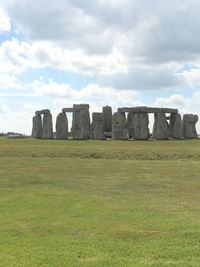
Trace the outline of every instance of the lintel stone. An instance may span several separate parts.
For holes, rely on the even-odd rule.
[[[72,108],[64,108],[63,107],[62,112],[73,112],[75,110]]]
[[[35,112],[36,115],[41,114],[39,115],[46,114],[50,114],[50,110],[48,109],[45,109],[41,110]]]
[[[159,108],[143,106],[139,106],[137,107],[128,107],[118,108],[118,112],[124,113],[125,112],[129,112],[136,113],[140,112],[151,113],[178,113],[178,109],[164,108]]]
[[[89,108],[89,104],[74,104],[73,107],[73,108],[74,111],[87,110],[88,112]]]

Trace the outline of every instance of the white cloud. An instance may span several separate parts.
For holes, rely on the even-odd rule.
[[[178,94],[171,95],[170,97],[163,98],[159,98],[155,100],[154,104],[155,106],[164,107],[178,108],[178,109],[181,114],[192,113],[200,115],[200,110],[199,106],[200,100],[200,91],[195,91],[190,97],[186,97],[182,95]]]
[[[39,107],[39,106],[31,104],[32,103],[26,103],[28,104],[24,104],[24,108],[25,110],[36,111]]]
[[[132,90],[126,90],[122,92],[113,88],[107,87],[100,87],[99,85],[95,84],[89,84],[87,87],[83,88],[80,91],[76,92],[78,91],[72,89],[70,96],[66,96],[61,98],[57,97],[53,102],[53,106],[56,111],[61,111],[63,107],[71,107],[75,103],[89,103],[90,105],[90,109],[91,113],[94,112],[101,112],[103,106],[108,105],[112,107],[113,111],[117,111],[117,107],[144,105],[141,101],[138,100],[138,99],[140,95],[139,93]]]
[[[7,74],[0,74],[0,89],[4,91],[13,90],[25,90],[26,88],[25,84],[23,84],[23,83],[19,81],[20,80],[13,75]]]
[[[4,11],[2,11],[4,10],[0,8],[0,33],[7,31],[10,31],[11,27],[11,25],[9,17],[5,15]]]
[[[95,54],[96,51],[103,52],[112,49],[113,45],[112,39],[115,39],[115,33],[107,27],[105,29],[105,23],[100,21],[98,16],[89,13],[81,7],[81,3],[77,3],[76,1],[66,1],[62,0],[51,2],[44,0],[35,2],[23,0],[18,1],[16,0],[7,1],[3,5],[7,7],[7,11],[15,23],[20,31],[25,32],[29,39],[35,40],[57,42],[59,45],[64,43],[68,48],[80,48],[80,44],[85,50],[92,52],[94,50]],[[111,10],[110,5],[105,3],[103,5],[100,0],[95,3],[96,8],[101,8],[101,10],[107,6]],[[87,5],[90,3],[86,1],[85,4]],[[112,34],[113,38],[109,38]]]
[[[200,36],[197,34],[200,21],[199,15],[200,5],[199,1],[193,0],[172,0],[164,1],[155,0],[151,1],[147,0],[134,1],[130,0],[119,1],[89,0],[82,1],[78,0],[59,0],[50,2],[46,0],[29,1],[25,0],[7,0],[3,4],[18,29],[27,35],[30,40],[37,41],[47,41],[72,50],[80,49],[86,53],[92,55],[109,54],[114,47],[122,50],[132,60],[159,62],[170,62],[194,59],[199,54],[200,46]]]
[[[176,95],[173,95],[168,98],[160,98],[156,99],[155,104],[154,102],[155,106],[162,107],[180,108],[182,108],[186,105],[188,100],[186,99],[181,95],[180,95],[174,94]]]
[[[131,68],[123,55],[118,51],[114,49],[111,54],[104,56],[89,56],[85,55],[80,51],[71,51],[58,47],[52,46],[51,44],[42,42],[34,42],[32,45],[27,42],[19,42],[16,38],[10,41],[3,42],[0,48],[0,73],[4,74],[5,80],[7,72],[10,76],[12,73],[11,79],[7,79],[8,82],[6,88],[12,84],[19,84],[13,74],[21,73],[30,67],[35,68],[51,67],[53,69],[71,70],[75,72],[90,75],[99,75],[100,81],[102,87],[112,87],[117,89],[132,90],[157,90],[182,85],[185,81],[185,76],[174,72],[180,66],[175,64],[170,64],[162,66],[148,66]],[[4,77],[2,81],[4,84]]]
[[[0,49],[0,72],[3,73],[9,73],[14,74],[19,73],[25,71],[27,67],[31,66],[32,63],[26,57],[26,53],[30,45],[28,43],[22,42],[20,46],[20,44],[18,40],[14,39],[11,40],[13,41],[6,41],[1,44]]]
[[[32,116],[32,114],[26,111],[17,111],[19,112],[8,111],[3,114],[3,116],[0,116],[0,132],[9,132],[9,131],[13,132],[17,132],[22,133],[31,134],[32,122],[31,114]]]
[[[84,54],[81,50],[74,50],[64,49],[60,47],[53,45],[47,42],[35,42],[31,44],[25,41],[21,42],[14,38],[10,41],[6,41],[1,44],[0,49],[0,73],[20,73],[24,71],[29,67],[34,68],[50,67],[65,70],[71,70],[75,72],[92,75],[97,74],[114,74],[114,73],[127,71],[127,69],[123,55],[115,49],[113,49],[112,53],[106,56],[88,56]]]
[[[9,111],[8,105],[6,104],[0,99],[0,113],[4,113]]]
[[[34,68],[50,67],[55,69],[70,70],[79,73],[100,76],[101,85],[105,87],[113,87],[119,89],[148,90],[157,90],[184,85],[194,86],[199,83],[197,71],[179,73],[186,63],[200,67],[200,37],[197,33],[200,20],[199,14],[200,10],[200,2],[195,0],[160,1],[156,0],[150,1],[145,0],[137,1],[126,0],[122,2],[115,0],[109,2],[102,0],[88,1],[73,0],[50,2],[46,0],[35,1],[19,0],[6,0],[2,5],[18,30],[25,34],[30,42],[20,42],[15,39],[3,43],[0,48],[0,73],[21,73],[29,67]]]
[[[127,106],[129,105],[134,106],[137,104],[142,104],[136,99],[140,96],[139,92],[131,90],[126,90],[120,91],[116,89],[109,87],[102,87],[97,84],[89,84],[85,87],[78,91],[74,89],[68,84],[60,84],[55,82],[51,80],[47,83],[40,81],[35,80],[26,87],[31,88],[35,96],[46,96],[50,97],[54,99],[54,104],[67,104],[72,106],[75,103],[82,103],[86,102],[98,106],[102,106],[106,104],[116,106],[120,104]]]
[[[179,76],[183,78],[186,85],[192,87],[194,87],[200,85],[200,69],[196,68],[194,68],[190,70],[186,70],[179,74]]]
[[[67,96],[67,95],[70,97],[72,91],[73,91],[70,85],[68,84],[58,84],[52,80],[51,81],[50,79],[48,84],[41,82],[43,81],[34,80],[29,86],[33,91],[36,96],[43,96],[58,97]],[[73,93],[77,92],[75,91],[75,89]]]
[[[129,69],[129,71],[125,73],[121,73],[112,75],[107,75],[101,76],[100,80],[102,84],[113,87],[119,89],[140,90],[138,91],[145,90],[160,90],[174,87],[179,86],[183,84],[183,80],[182,76],[178,75],[174,71],[176,67],[174,65],[170,68],[169,66],[157,67],[156,66],[150,67],[138,67]]]

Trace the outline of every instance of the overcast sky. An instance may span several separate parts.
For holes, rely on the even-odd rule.
[[[32,120],[35,110],[49,108],[53,115],[55,125],[55,117],[63,107],[70,107],[75,103],[89,103],[91,111],[101,111],[103,105],[111,105],[114,111],[119,107],[141,105],[178,108],[181,114],[188,113],[200,114],[200,0],[169,0],[165,1],[157,0],[92,0],[58,0],[54,1],[44,0],[0,0],[0,132],[14,131],[31,134]]]

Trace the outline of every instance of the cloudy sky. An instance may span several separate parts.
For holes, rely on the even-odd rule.
[[[177,107],[181,113],[194,113],[200,115],[200,1],[196,0],[169,0],[165,1],[155,0],[92,0],[58,0],[54,1],[42,0],[0,0],[0,132],[15,131],[31,134],[32,120],[35,110],[49,108],[52,112],[54,119],[63,107],[71,107],[73,103],[90,103],[90,111],[101,111],[102,105],[111,105],[114,112],[118,107],[142,105],[165,107]]]

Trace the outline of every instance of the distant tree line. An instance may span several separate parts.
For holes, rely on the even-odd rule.
[[[15,135],[23,135],[21,133],[9,132],[5,133],[1,132],[0,135],[0,136],[4,136]]]

